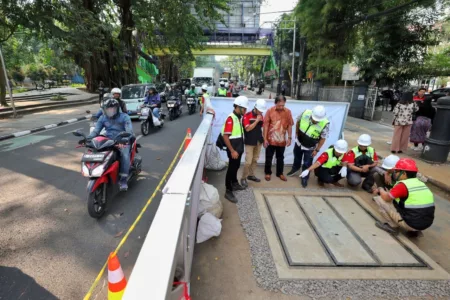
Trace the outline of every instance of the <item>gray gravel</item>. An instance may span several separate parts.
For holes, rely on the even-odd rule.
[[[431,297],[442,297],[446,299],[450,299],[450,281],[399,280],[286,280],[279,280],[276,269],[254,195],[253,190],[251,188],[237,193],[239,201],[237,205],[240,219],[250,245],[253,270],[256,280],[261,287],[267,290],[292,295],[297,295],[308,296],[314,299],[326,298],[333,299],[373,299],[377,298],[388,299],[404,299],[408,297],[423,297],[428,299]],[[340,189],[336,192],[345,192],[346,190]],[[302,191],[308,191],[308,189],[302,189]],[[271,189],[275,191],[280,189]]]

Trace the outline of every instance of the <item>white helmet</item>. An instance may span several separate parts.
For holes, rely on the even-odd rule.
[[[393,169],[400,158],[398,156],[394,155],[388,155],[383,161],[382,168],[388,170]]]
[[[341,139],[342,140],[338,140],[334,145],[334,150],[339,153],[343,154],[347,152],[348,150],[348,144],[345,140]]]
[[[117,88],[114,88],[111,90],[111,94],[116,94],[117,93],[121,95],[121,89],[116,87]]]
[[[219,84],[222,85],[226,84],[222,81],[221,80]]]
[[[225,84],[226,89],[227,88],[229,88],[229,83],[227,81]]]
[[[234,101],[234,105],[236,105],[243,108],[247,109],[248,107],[248,98],[245,96],[238,96]]]
[[[319,122],[326,118],[326,111],[324,106],[320,105],[316,106],[315,106],[312,111],[312,119],[317,122]]]
[[[361,146],[370,146],[372,142],[371,143],[371,139],[370,135],[366,134],[362,134],[358,139],[358,144]]]
[[[267,109],[266,107],[266,103],[264,99],[257,99],[256,103],[255,108],[262,113],[265,113]]]
[[[205,84],[203,84],[201,88],[203,88],[201,89],[206,91],[208,86]]]

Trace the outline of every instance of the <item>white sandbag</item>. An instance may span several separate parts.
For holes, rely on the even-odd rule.
[[[197,229],[197,237],[196,239],[197,243],[201,243],[215,236],[219,236],[220,235],[222,226],[221,225],[221,220],[217,218],[213,215],[209,213],[205,213],[200,219]]]
[[[205,169],[210,170],[219,171],[225,169],[227,165],[225,161],[222,160],[220,155],[219,150],[215,144],[216,143],[208,143],[206,153],[205,155],[206,157]]]
[[[222,215],[223,211],[223,205],[220,199],[220,197],[217,189],[213,186],[204,182],[201,183],[198,211],[198,216],[200,217],[207,212],[210,213],[219,219]]]

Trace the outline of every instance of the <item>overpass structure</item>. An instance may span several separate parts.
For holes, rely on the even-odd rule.
[[[269,56],[271,53],[271,48],[269,45],[255,44],[224,44],[216,43],[218,44],[209,43],[205,45],[204,44],[203,49],[193,49],[193,55],[227,55],[234,56],[232,55],[241,56]],[[163,48],[165,49],[160,49],[151,54],[155,56],[163,56],[169,54],[178,54],[177,52],[173,52],[167,48]]]

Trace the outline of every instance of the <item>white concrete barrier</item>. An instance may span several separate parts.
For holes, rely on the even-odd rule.
[[[154,300],[181,299],[183,290],[182,286],[173,287],[173,283],[176,269],[179,276],[176,280],[190,282],[191,270],[197,225],[197,215],[200,189],[205,159],[206,145],[209,140],[211,132],[212,115],[206,115],[193,137],[188,147],[177,165],[163,190],[164,194],[158,209],[140,252],[128,282],[123,299],[128,300],[150,299]]]

